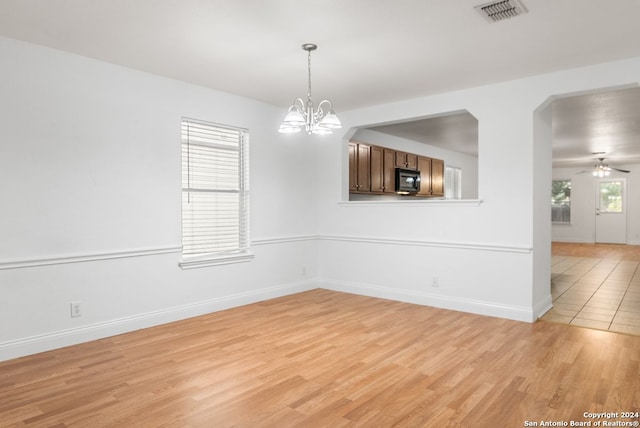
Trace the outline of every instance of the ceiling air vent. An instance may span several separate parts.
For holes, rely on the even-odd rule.
[[[519,0],[499,0],[501,1],[497,1],[474,7],[488,22],[495,22],[521,15],[528,12]]]

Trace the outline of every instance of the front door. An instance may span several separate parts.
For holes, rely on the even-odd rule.
[[[595,241],[598,243],[613,243],[626,244],[626,233],[627,229],[626,218],[626,180],[623,178],[602,178],[597,180],[595,232]]]

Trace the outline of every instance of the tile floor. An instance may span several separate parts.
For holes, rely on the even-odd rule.
[[[606,244],[576,244],[554,243],[552,252],[551,287],[553,306],[541,319],[545,321],[556,322],[604,330],[640,335],[640,246],[622,246]]]

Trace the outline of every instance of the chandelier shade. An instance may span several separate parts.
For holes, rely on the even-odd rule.
[[[317,48],[317,45],[308,43],[302,45],[303,50],[308,51],[308,88],[306,102],[301,98],[297,98],[289,108],[287,113],[279,129],[280,133],[297,133],[304,129],[309,134],[330,134],[336,129],[342,128],[341,123],[334,111],[332,103],[326,99],[320,102],[316,108],[312,100],[311,91],[311,52]]]

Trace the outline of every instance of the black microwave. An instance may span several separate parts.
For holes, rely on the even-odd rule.
[[[396,193],[403,194],[414,194],[419,192],[420,188],[420,171],[401,168],[395,168],[395,189]]]

